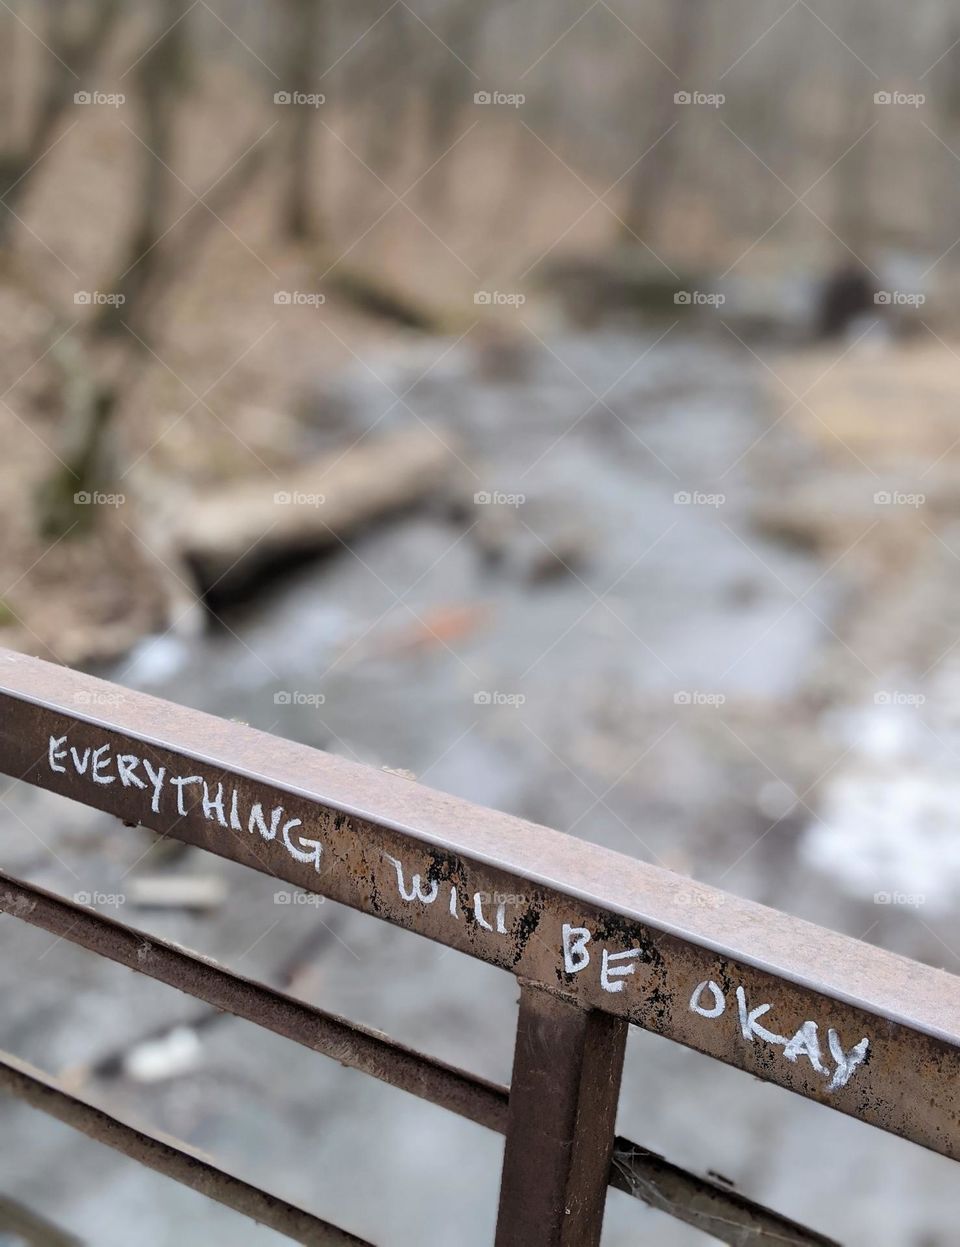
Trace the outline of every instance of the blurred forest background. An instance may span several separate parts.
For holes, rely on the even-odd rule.
[[[956,972],[959,946],[960,548],[960,5],[807,0],[525,0],[150,0],[0,1],[0,523],[0,643],[364,761],[660,864]],[[4,921],[0,1045],[69,1079],[88,1096],[210,1151],[223,1165],[378,1242],[491,1241],[501,1141],[166,991]],[[508,1078],[516,1000],[507,977],[337,907],[295,904],[269,881],[17,785],[0,797],[5,869],[97,906],[501,1082]],[[858,1247],[946,1247],[957,1240],[949,1162],[637,1032],[631,1037],[620,1131],[699,1173],[718,1163],[743,1192]],[[0,1221],[15,1242],[182,1243],[268,1244],[275,1236],[5,1102]],[[619,1195],[610,1196],[605,1244],[695,1245],[705,1236]]]
[[[524,346],[536,345],[535,327],[562,311],[581,324],[626,307],[666,318],[677,289],[722,290],[734,329],[796,331],[817,322],[843,330],[869,283],[909,302],[919,294],[942,330],[952,308],[960,62],[960,16],[935,3],[877,21],[874,8],[853,4],[828,22],[802,0],[781,10],[752,0],[718,11],[697,0],[620,9],[611,4],[427,5],[284,2],[268,14],[257,4],[65,2],[5,5],[2,204],[5,439],[11,508],[5,559],[20,572],[58,535],[91,522],[73,503],[74,493],[123,493],[137,522],[102,516],[96,540],[48,553],[5,603],[7,628],[69,659],[118,652],[168,610],[163,590],[136,575],[152,547],[174,564],[183,544],[159,516],[191,493],[237,474],[294,462],[325,413],[316,384],[372,338],[407,330],[455,336],[494,326]],[[477,290],[506,294],[501,313],[520,292],[533,317],[477,315]],[[834,274],[848,279],[840,309],[816,309],[814,286]],[[304,301],[278,315],[273,297],[286,288]],[[81,565],[96,594],[90,601],[66,568]]]

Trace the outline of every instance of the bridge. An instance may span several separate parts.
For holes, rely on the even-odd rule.
[[[631,1024],[954,1159],[960,1159],[960,981],[956,977],[561,833],[430,790],[417,783],[21,654],[0,650],[0,772],[103,811],[129,827],[143,826],[343,904],[489,963],[516,977],[521,988],[511,1086],[492,1083],[48,891],[0,872],[0,910],[506,1136],[495,1247],[590,1247],[599,1243],[607,1188],[614,1187],[735,1247],[765,1243],[826,1244],[834,1241],[614,1133],[626,1039]],[[229,1174],[188,1147],[135,1128],[17,1059],[0,1053],[0,1088],[167,1175],[305,1244],[358,1244],[364,1240]],[[824,1146],[829,1146],[830,1116],[823,1114]]]

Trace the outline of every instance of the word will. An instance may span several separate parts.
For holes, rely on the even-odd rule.
[[[491,894],[477,891],[468,902],[474,919],[482,929],[504,935],[508,933],[506,922],[506,909],[508,904],[522,902],[524,898],[503,894]],[[432,880],[425,886],[419,873],[412,874],[409,887],[406,882],[403,863],[385,852],[382,857],[395,868],[398,891],[402,900],[430,905],[437,901],[440,891],[440,881]],[[459,920],[461,903],[457,887],[451,884],[447,903],[450,916]],[[494,916],[495,926],[485,917],[483,905],[492,901],[497,904]]]

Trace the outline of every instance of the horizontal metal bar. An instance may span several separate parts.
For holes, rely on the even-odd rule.
[[[640,1200],[649,1206],[689,1225],[728,1247],[838,1247],[836,1241],[746,1198],[734,1190],[685,1171],[658,1154],[619,1136],[615,1140],[610,1179],[611,1186]]]
[[[319,1247],[370,1247],[369,1243],[215,1167],[204,1155],[177,1141],[154,1135],[121,1121],[68,1091],[59,1082],[7,1053],[0,1053],[0,1089],[142,1164],[193,1189],[207,1197],[244,1214],[299,1243]]]
[[[66,1231],[19,1200],[0,1193],[0,1241],[6,1240],[31,1247],[85,1247],[77,1236]]]
[[[376,1031],[317,1008],[259,982],[241,976],[192,951],[144,933],[90,909],[0,872],[0,910],[140,973],[173,986],[219,1009],[233,1014],[403,1090],[443,1106],[479,1124],[503,1132],[506,1115],[506,1090],[425,1056]]]
[[[574,838],[431,791],[415,783],[31,658],[0,650],[0,770],[393,922],[629,1021],[956,1159],[960,1157],[960,979]]]
[[[0,871],[0,913],[6,913],[262,1027],[502,1134],[506,1132],[509,1089],[410,1049],[387,1036],[244,977],[184,947],[141,932],[98,912]],[[771,1241],[786,1247],[837,1247],[832,1241],[728,1189],[680,1169],[662,1157],[626,1139],[616,1139],[609,1184],[735,1247]]]

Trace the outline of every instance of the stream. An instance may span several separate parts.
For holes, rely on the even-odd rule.
[[[873,906],[832,885],[801,845],[819,764],[805,689],[852,590],[843,570],[829,576],[815,552],[775,540],[756,525],[757,500],[779,489],[808,453],[772,404],[759,366],[736,342],[616,329],[557,336],[519,354],[441,341],[395,351],[345,373],[335,396],[348,437],[419,421],[447,441],[462,470],[463,494],[372,528],[226,612],[199,637],[151,637],[104,675],[120,683],[379,767],[406,771],[432,787],[519,815],[861,937],[875,917]],[[92,1079],[103,1100],[215,1155],[224,1166],[372,1240],[407,1247],[447,1240],[468,1247],[493,1240],[501,1139],[236,1020],[201,1021],[197,1004],[24,926],[0,972],[19,1009],[4,1026],[3,1046],[51,1070],[76,1070],[175,1022],[183,1025],[144,1064]],[[123,832],[104,817],[35,790],[18,789],[8,803],[9,868],[70,895],[83,887],[115,899],[120,918],[212,955],[244,974],[269,978],[310,938],[295,992],[490,1079],[509,1081],[517,986],[502,972],[318,898],[281,899],[274,881],[194,851],[168,862],[146,831]],[[950,1162],[635,1029],[630,1039],[618,1131],[700,1173],[717,1168],[751,1197],[861,1247],[935,1247],[952,1241]],[[281,1240],[18,1106],[3,1108],[24,1159],[9,1161],[17,1195],[98,1244],[155,1247],[226,1240],[241,1247]],[[125,879],[160,868],[223,879],[229,899],[211,914],[123,909]],[[705,1237],[617,1192],[609,1198],[604,1244],[693,1247]],[[55,1199],[31,1159],[44,1144],[57,1180]],[[317,398],[317,443],[322,441],[328,391]],[[441,1241],[437,1225],[458,1227]]]

